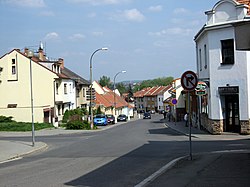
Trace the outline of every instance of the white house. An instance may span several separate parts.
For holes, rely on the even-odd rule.
[[[217,2],[211,10],[206,12],[207,18],[207,22],[195,37],[197,60],[197,72],[200,81],[206,82],[208,86],[206,95],[202,97],[200,105],[201,121],[201,125],[213,134],[220,134],[225,131],[236,132],[244,134],[250,134],[250,65],[250,52],[236,50],[235,35],[235,24],[240,24],[249,23],[250,19],[248,6],[250,2],[249,0],[222,0]],[[245,30],[249,34],[249,30]]]

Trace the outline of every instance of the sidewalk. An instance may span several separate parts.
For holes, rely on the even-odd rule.
[[[10,141],[0,140],[0,164],[3,163],[10,161],[14,159],[20,159],[22,156],[36,152],[47,148],[47,144],[43,142],[35,142],[35,146],[33,148],[32,143],[33,142],[14,141]],[[101,129],[95,130],[66,130],[62,128],[57,128],[45,129],[37,131],[35,131],[35,136],[51,136],[56,135],[65,134],[86,133],[96,132],[104,130],[120,125],[121,124],[117,124],[115,125],[111,125],[100,127],[99,128]],[[32,132],[2,132],[4,131],[0,132],[0,137],[27,137],[32,136]]]
[[[250,186],[250,150],[231,150],[225,151],[212,152],[204,154],[194,154],[191,161],[189,156],[184,156],[176,159],[168,163],[153,174],[140,183],[135,187],[145,187],[143,186],[152,187],[163,187],[167,186],[174,187],[192,187],[203,186],[208,187],[237,186],[242,187],[246,186]],[[191,130],[192,134],[192,138],[200,139],[203,140],[207,139],[214,140],[218,139],[219,140],[224,139],[228,140],[243,139],[250,139],[249,135],[230,134],[218,135],[211,135],[204,131],[197,129],[199,128],[192,127]],[[185,122],[179,122],[176,123],[172,122],[168,122],[162,119],[167,127],[175,130],[185,135],[189,136],[189,127],[185,127]]]

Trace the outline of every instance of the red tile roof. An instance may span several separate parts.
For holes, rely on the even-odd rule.
[[[167,85],[169,86],[160,86],[149,88],[144,89],[135,93],[134,92],[134,97],[138,97],[151,96],[156,96],[162,94],[166,91],[171,88],[171,85]]]
[[[95,101],[97,105],[104,105],[104,107],[108,108],[114,106],[114,92],[112,90],[108,89],[106,87],[103,89],[107,91],[103,94],[100,94],[96,93],[96,101]],[[115,96],[116,108],[120,108],[124,107],[128,106],[127,107],[131,108],[133,107],[129,105],[125,100],[125,99],[117,94]]]
[[[248,5],[248,15],[250,15],[250,0],[236,0],[238,3]]]

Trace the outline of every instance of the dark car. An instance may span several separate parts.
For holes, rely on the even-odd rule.
[[[110,123],[115,124],[115,119],[114,115],[110,114],[108,114],[106,115],[107,119],[107,122]]]
[[[120,114],[117,118],[118,123],[120,121],[127,121],[127,116],[124,114]]]
[[[149,112],[145,112],[143,116],[143,119],[151,119],[151,113]]]
[[[103,114],[97,114],[94,118],[94,125],[107,125],[108,124],[107,117]]]

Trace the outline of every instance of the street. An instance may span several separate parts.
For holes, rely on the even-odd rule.
[[[154,114],[151,120],[145,120],[141,119],[122,124],[118,126],[104,131],[76,134],[36,137],[37,141],[41,141],[48,144],[48,149],[42,152],[26,156],[22,159],[6,163],[0,165],[0,186],[19,186],[23,187],[46,186],[91,186],[95,187],[102,186],[134,186],[142,181],[160,168],[174,159],[189,154],[189,144],[188,137],[168,127],[161,121],[162,115]],[[236,149],[249,149],[249,140],[226,140],[216,141],[220,137],[206,134],[204,140],[193,138],[193,152],[195,153]],[[4,139],[30,141],[30,137],[13,137]]]

